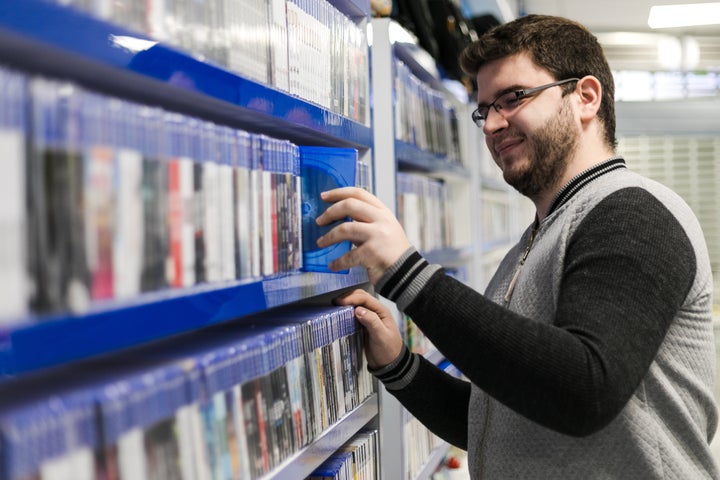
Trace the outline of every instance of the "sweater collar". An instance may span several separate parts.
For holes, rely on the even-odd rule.
[[[603,175],[611,171],[626,167],[625,160],[620,156],[615,156],[578,174],[569,181],[558,191],[550,205],[550,207],[545,218],[548,217],[561,206],[568,202],[572,197],[586,185]],[[536,214],[533,224],[533,230],[537,229],[540,223]]]
[[[561,206],[568,202],[571,198],[585,186],[594,180],[607,173],[622,168],[626,168],[625,160],[620,156],[615,156],[588,169],[575,176],[562,187],[555,196],[547,213],[546,218],[549,216]]]

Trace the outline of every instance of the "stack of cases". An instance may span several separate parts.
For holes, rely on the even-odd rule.
[[[98,94],[71,83],[32,77],[0,67],[0,143],[7,154],[2,184],[7,201],[0,208],[3,244],[0,255],[0,296],[0,326],[25,322],[29,314],[83,313],[98,302],[127,301],[147,292],[205,284],[223,285],[229,282],[254,280],[301,271],[303,266],[302,191],[299,147],[293,143]],[[356,150],[324,147],[320,150],[329,158],[349,157],[358,186],[371,189],[370,167],[358,159]]]
[[[102,19],[114,22],[135,32],[184,50],[245,77],[300,97],[362,124],[369,124],[369,76],[368,45],[365,33],[366,19],[354,23],[326,0],[146,0],[56,0],[61,4],[75,7]]]
[[[206,330],[170,344],[162,344],[124,356],[121,366],[116,359],[101,360],[80,372],[68,368],[46,381],[28,385],[6,384],[0,397],[0,477],[7,480],[54,479],[90,480],[98,477],[139,480],[161,478],[203,479],[208,478],[258,478],[267,474],[365,400],[374,390],[360,346],[360,336],[351,307],[311,307],[276,312],[210,331]]]
[[[397,204],[398,218],[404,229],[411,244],[415,245],[420,251],[426,252],[452,247],[451,230],[449,224],[450,217],[448,210],[448,190],[446,184],[440,180],[414,173],[398,172],[397,177]]]
[[[27,314],[30,286],[25,279],[26,259],[24,248],[27,242],[27,217],[25,209],[26,187],[26,161],[25,148],[27,129],[26,101],[27,97],[27,84],[23,76],[0,68],[0,149],[3,153],[3,175],[0,175],[0,189],[7,200],[0,203],[0,305],[2,309],[0,316],[0,325],[14,323]]]
[[[395,139],[417,146],[421,149],[435,154],[451,164],[461,164],[459,152],[459,143],[457,119],[455,110],[446,99],[444,94],[430,87],[416,76],[412,72],[402,61],[394,58],[393,63],[395,83]]]
[[[354,480],[358,479],[369,480],[379,479],[378,464],[378,430],[366,430],[358,433],[308,476],[306,480]]]
[[[35,288],[31,304],[36,312],[85,311],[90,301],[127,298],[149,291],[268,276],[297,270],[301,267],[299,216],[300,189],[297,148],[289,142],[255,135],[154,108],[149,108],[88,92],[70,84],[36,78],[31,80],[29,101],[33,112],[28,167],[30,209],[28,218],[31,246],[28,254]]]

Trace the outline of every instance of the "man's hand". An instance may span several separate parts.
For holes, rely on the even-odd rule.
[[[375,369],[388,365],[401,354],[403,346],[403,342],[395,320],[388,308],[379,300],[364,290],[358,289],[334,300],[337,305],[355,305],[355,315],[358,320],[365,328],[366,334],[364,339],[365,351],[369,367]]]
[[[321,193],[321,198],[332,205],[316,219],[317,225],[324,226],[345,218],[351,218],[354,222],[343,222],[318,239],[317,245],[322,248],[346,240],[350,241],[357,247],[329,264],[329,268],[334,271],[346,269],[359,265],[364,266],[367,270],[370,281],[374,284],[380,279],[385,271],[411,246],[402,227],[391,211],[376,197],[363,189],[352,187],[345,187]]]

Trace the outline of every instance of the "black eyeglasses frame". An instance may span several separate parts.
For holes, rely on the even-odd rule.
[[[494,108],[497,113],[504,109],[511,110],[516,107],[508,108],[498,104],[497,103],[500,99],[511,93],[515,95],[513,102],[518,102],[523,99],[538,93],[542,91],[553,87],[580,80],[580,78],[569,78],[531,88],[521,89],[500,94],[494,101],[487,105],[480,105],[471,113],[471,118],[478,128],[483,128],[485,122],[489,113],[490,108]],[[482,109],[485,113],[480,113]]]

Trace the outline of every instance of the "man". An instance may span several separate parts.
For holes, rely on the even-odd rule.
[[[713,392],[715,362],[711,312],[712,275],[702,232],[688,205],[666,188],[631,171],[616,153],[613,75],[596,39],[581,25],[558,17],[526,16],[494,29],[466,49],[461,58],[464,69],[478,78],[478,107],[472,118],[483,131],[489,150],[508,183],[535,202],[537,218],[503,260],[483,296],[446,275],[440,266],[428,264],[413,248],[392,213],[372,194],[348,187],[323,193],[323,199],[333,204],[316,220],[321,226],[351,216],[317,242],[322,247],[350,239],[357,247],[330,265],[335,270],[362,264],[377,292],[391,300],[411,318],[470,382],[450,378],[419,355],[410,354],[401,340],[390,312],[376,299],[360,289],[336,301],[357,306],[356,315],[368,332],[366,348],[370,369],[411,412],[440,437],[467,450],[472,478],[503,479],[653,479],[718,478],[719,473],[708,447],[718,424]]]

